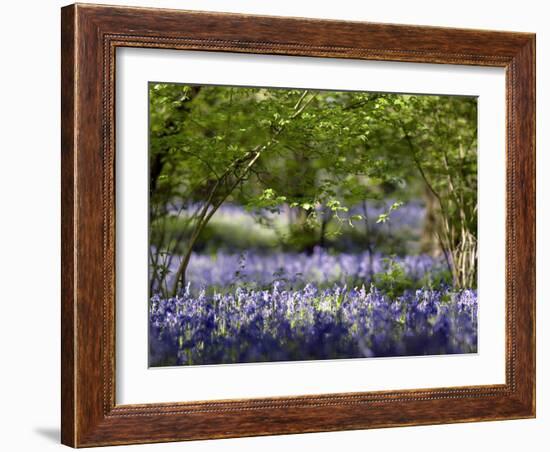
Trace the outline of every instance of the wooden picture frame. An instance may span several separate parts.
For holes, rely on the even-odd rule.
[[[527,418],[535,417],[535,34],[226,14],[77,4],[62,8],[62,395],[62,443],[78,447],[357,429],[412,425]],[[118,46],[340,58],[503,67],[506,71],[506,384],[499,385],[318,395],[311,396],[134,405],[115,404],[115,123],[115,51]]]

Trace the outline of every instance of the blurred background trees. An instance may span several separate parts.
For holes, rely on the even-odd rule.
[[[365,250],[401,254],[411,253],[410,238],[391,235],[392,217],[409,201],[421,203],[426,212],[417,253],[444,254],[455,287],[474,287],[476,278],[477,241],[477,103],[475,98],[459,97],[210,86],[196,86],[150,83],[150,123],[149,187],[150,199],[150,289],[174,294],[185,287],[187,268],[192,252],[214,243],[218,248],[242,240],[245,246],[275,250],[312,251],[315,246],[341,251]],[[273,232],[262,237],[236,237],[252,230],[231,228],[215,237],[212,222],[221,206],[237,205],[249,212],[263,229]],[[373,224],[382,224],[386,229],[382,237]],[[168,274],[176,257],[177,265],[169,279]],[[280,223],[280,215],[285,217],[284,228]]]

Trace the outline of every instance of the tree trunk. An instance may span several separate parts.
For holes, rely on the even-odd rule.
[[[369,282],[372,283],[374,278],[374,271],[373,264],[374,266],[373,246],[371,236],[371,229],[369,223],[368,206],[366,200],[363,200],[362,204],[364,220],[365,230],[365,245],[367,249],[368,253],[369,265]]]
[[[176,296],[179,288],[184,289],[186,280],[186,273],[193,249],[200,235],[214,214],[225,201],[238,186],[248,175],[251,169],[255,164],[263,153],[273,146],[277,137],[284,129],[284,125],[277,129],[268,142],[262,146],[258,146],[248,152],[242,157],[233,162],[221,176],[216,176],[216,182],[212,188],[203,208],[200,213],[195,227],[192,234],[188,248],[177,270],[172,290],[172,296]],[[288,118],[291,120],[299,116],[316,96],[312,96],[306,101],[307,89],[302,95],[294,108],[294,113]],[[227,182],[230,186],[220,193],[218,189],[225,186]],[[235,175],[235,180],[230,182],[232,175]]]
[[[439,212],[438,201],[428,188],[426,187],[424,191],[424,196],[426,211],[423,223],[420,242],[420,252],[435,256],[441,252],[440,244],[437,237],[440,229],[440,225],[438,219]]]

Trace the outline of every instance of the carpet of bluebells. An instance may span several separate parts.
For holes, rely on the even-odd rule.
[[[276,280],[288,283],[293,287],[302,287],[309,283],[319,286],[346,285],[354,287],[372,279],[373,275],[384,272],[389,258],[380,254],[371,255],[367,252],[330,254],[318,246],[313,253],[279,253],[264,255],[251,252],[238,254],[219,252],[215,255],[193,254],[188,270],[188,280],[193,282],[194,287],[227,287],[238,283],[263,287],[270,284]],[[433,278],[447,269],[445,261],[426,255],[412,255],[401,257],[393,257],[392,262],[401,266],[408,278],[415,282],[421,281],[425,277]],[[179,265],[179,259],[174,259],[172,271]]]
[[[189,288],[179,297],[165,299],[153,295],[150,304],[150,365],[211,364],[372,357],[469,353],[477,350],[477,292],[472,290],[453,292],[448,289],[408,291],[392,300],[376,289],[350,289],[344,286],[320,290],[312,283],[299,290],[288,290],[283,282],[274,282],[269,291],[238,288],[232,293],[217,293],[207,296],[204,289],[196,296],[191,295]]]
[[[262,252],[252,250],[242,253],[219,249],[214,253],[193,253],[186,274],[188,283],[185,291],[172,298],[153,295],[149,303],[149,361],[151,366],[190,365],[353,358],[360,358],[472,353],[477,351],[477,290],[455,290],[449,285],[447,264],[443,259],[417,254],[390,258],[379,253],[359,252],[330,253],[320,247],[310,252]],[[392,218],[393,232],[418,228],[425,213],[420,204],[410,204],[395,212]],[[245,218],[241,207],[228,205],[220,209],[219,216],[226,221],[254,226],[249,218]],[[376,219],[388,206],[382,206],[368,211],[372,229],[384,232],[387,225],[376,223]],[[174,274],[181,258],[173,256],[168,274]],[[400,273],[390,273],[390,269],[399,269]],[[407,283],[399,286],[400,279]]]

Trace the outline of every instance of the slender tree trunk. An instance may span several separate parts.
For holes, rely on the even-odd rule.
[[[368,252],[369,266],[369,278],[372,283],[374,276],[374,271],[373,267],[374,263],[373,248],[371,235],[371,231],[369,223],[368,206],[366,200],[363,200],[362,205],[364,219],[365,231],[365,244]]]
[[[175,280],[173,285],[172,296],[176,296],[179,288],[184,289],[185,285],[185,278],[186,272],[192,253],[194,247],[203,230],[215,213],[236,188],[245,178],[248,174],[250,170],[262,154],[272,144],[268,144],[253,151],[250,155],[250,159],[240,174],[229,188],[223,193],[218,201],[214,202],[214,198],[218,195],[217,191],[221,184],[222,179],[218,179],[211,190],[210,194],[204,206],[199,215],[198,220],[193,232],[186,252],[179,266],[175,276]],[[225,177],[232,172],[228,169],[223,177]],[[246,163],[246,159],[244,161],[240,163]]]
[[[184,289],[186,284],[186,271],[190,261],[194,247],[209,220],[218,209],[222,202],[220,202],[213,206],[209,213],[208,211],[213,194],[209,198],[208,203],[203,208],[194,228],[186,251],[183,256],[182,260],[179,265],[173,282],[172,297],[178,294],[178,288]],[[229,195],[228,193],[224,199]]]
[[[216,176],[216,181],[213,186],[202,210],[199,215],[198,220],[192,233],[188,247],[176,272],[171,292],[172,296],[176,296],[179,288],[184,289],[186,282],[186,273],[194,247],[203,230],[214,214],[231,194],[248,175],[251,169],[263,153],[273,146],[276,142],[277,136],[281,134],[285,126],[280,126],[267,143],[256,147],[232,163],[221,176]],[[314,95],[306,100],[308,92],[306,89],[294,107],[294,113],[288,117],[292,120],[299,116],[312,101],[315,97]],[[220,193],[219,189],[223,187],[227,187],[227,183],[230,186]],[[230,180],[233,174],[236,179],[231,184]]]
[[[461,288],[470,287],[474,284],[477,273],[476,269],[477,249],[477,240],[474,234],[470,232],[467,226],[468,219],[463,204],[463,199],[458,191],[448,159],[446,151],[442,153],[444,166],[449,187],[449,192],[444,200],[431,183],[419,159],[411,138],[402,124],[402,128],[414,162],[428,190],[437,201],[437,208],[432,207],[436,220],[435,229],[439,243],[453,278],[453,286]]]
[[[321,223],[320,227],[319,244],[319,246],[323,249],[326,245],[326,232],[327,226],[331,218],[331,216],[325,212],[323,210],[322,215]]]
[[[438,238],[438,215],[437,200],[427,187],[424,190],[424,198],[426,209],[426,211],[422,227],[420,243],[420,251],[433,256],[442,251],[440,245]]]

